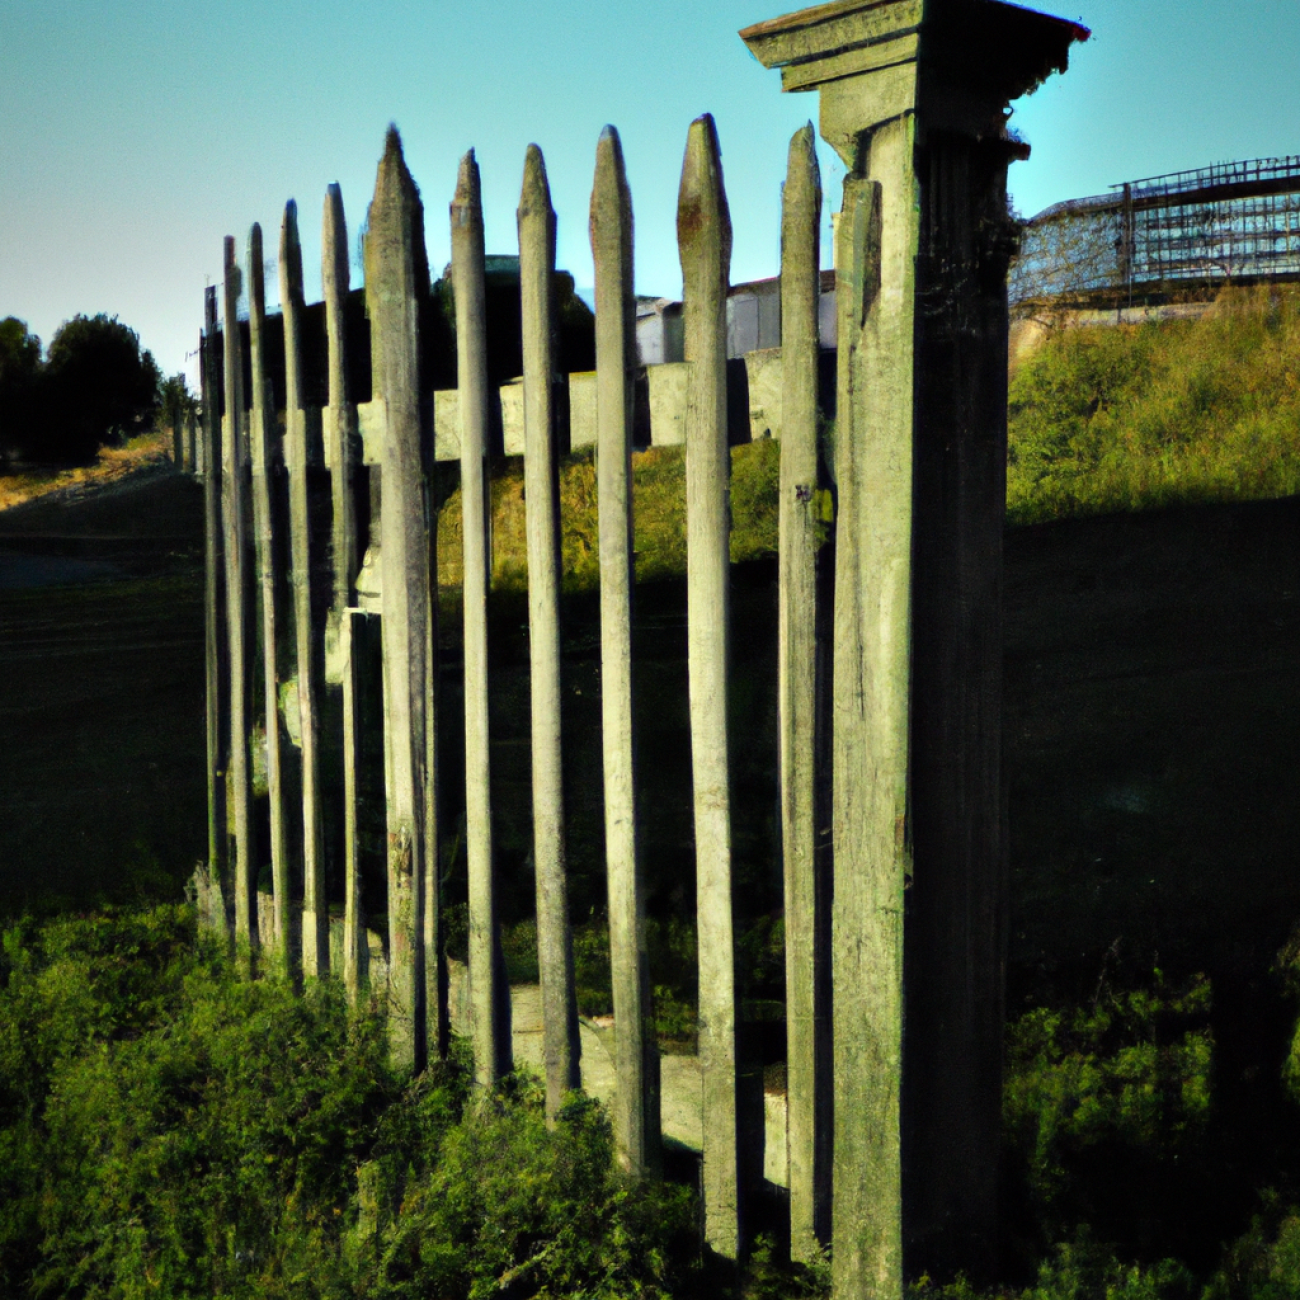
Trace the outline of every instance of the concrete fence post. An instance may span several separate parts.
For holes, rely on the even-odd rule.
[[[817,422],[820,182],[811,123],[791,139],[782,208],[781,313],[782,415],[780,454],[778,668],[780,797],[784,887],[787,1048],[787,1138],[792,1259],[808,1262],[818,1253],[829,1171],[819,1168],[819,1095],[827,1088],[821,1050],[827,1025],[819,931],[815,817],[817,612],[816,588],[817,536],[820,508]]]
[[[654,1026],[646,946],[643,886],[637,863],[631,664],[631,604],[633,580],[631,448],[636,354],[632,208],[618,133],[608,125],[599,139],[590,212],[590,233],[595,275],[596,313],[597,459],[600,557],[602,734],[608,906],[617,1082],[612,1106],[616,1147],[622,1167],[639,1176],[658,1174],[661,1167],[658,1046]]]
[[[741,1249],[736,978],[734,952],[727,693],[729,653],[729,456],[727,432],[726,353],[726,305],[731,245],[731,231],[714,120],[706,114],[691,124],[680,183],[677,224],[682,273],[685,359],[689,367],[686,448],[688,655],[695,835],[699,980],[699,1048],[703,1093],[703,1173],[706,1240],[718,1255],[735,1260]]]
[[[274,948],[274,961],[283,974],[290,974],[289,912],[290,896],[285,773],[279,703],[279,645],[282,621],[282,550],[276,535],[276,502],[280,459],[273,398],[267,383],[264,340],[266,324],[263,245],[260,223],[251,227],[248,243],[250,373],[252,385],[250,432],[255,542],[260,593],[263,657],[263,699],[270,834],[269,851],[273,885],[273,935],[260,936],[264,946]]]
[[[554,271],[556,225],[542,153],[535,145],[528,145],[518,216],[520,263],[525,455],[525,500],[528,568],[533,829],[539,970],[543,1017],[543,1044],[547,1121],[553,1124],[566,1093],[580,1087],[580,1050],[566,879],[562,752],[559,600],[560,550],[557,464],[553,405],[552,286]]]
[[[426,1058],[425,985],[423,936],[426,836],[427,688],[430,585],[428,540],[429,516],[419,401],[419,306],[429,287],[424,255],[423,213],[417,190],[404,161],[398,132],[390,127],[369,213],[366,247],[366,296],[371,325],[375,395],[384,402],[387,420],[381,456],[382,483],[381,540],[383,698],[388,849],[389,1039],[394,1064],[413,1073],[422,1069]]]
[[[285,458],[288,477],[290,546],[297,682],[297,702],[301,755],[301,791],[303,899],[301,942],[302,973],[308,979],[327,972],[329,948],[328,915],[325,888],[319,713],[323,684],[323,643],[313,616],[312,581],[315,553],[311,524],[308,476],[307,414],[303,398],[303,324],[304,304],[302,258],[295,201],[291,200],[285,206],[280,235],[279,280],[285,352]]]
[[[254,970],[258,936],[254,906],[257,873],[253,819],[249,722],[250,718],[252,601],[247,559],[247,476],[246,425],[243,404],[242,353],[238,309],[241,281],[233,236],[225,239],[224,308],[224,362],[225,415],[222,433],[224,541],[230,693],[229,824],[231,828],[235,942],[240,962],[247,972]]]
[[[741,35],[765,66],[781,68],[785,90],[819,90],[821,133],[849,167],[837,235],[838,389],[835,441],[837,505],[833,688],[834,1010],[833,1296],[901,1298],[904,1272],[991,1274],[997,1241],[1005,879],[1000,757],[1001,541],[1005,491],[1007,321],[1005,275],[1013,240],[1006,214],[1006,165],[1026,148],[1006,133],[1006,105],[1067,64],[1069,44],[1087,33],[1077,25],[992,0],[942,5],[935,0],[891,0],[813,8],[746,29]]]
[[[225,905],[226,901],[228,854],[227,773],[230,740],[229,719],[230,688],[223,571],[224,561],[221,476],[222,464],[220,406],[223,386],[216,286],[204,290],[204,330],[201,342],[201,378],[204,431],[200,472],[203,478],[205,558],[205,667],[208,849],[207,853],[208,878],[215,915],[208,915],[209,923],[226,929]]]
[[[490,512],[486,452],[488,409],[483,226],[479,173],[472,149],[461,161],[451,210],[452,273],[455,300],[459,405],[461,425],[461,482],[463,521],[463,613],[467,846],[469,885],[469,976],[476,1082],[489,1086],[510,1069],[509,998],[500,950],[495,892],[491,815],[487,637],[487,599],[490,564]]]

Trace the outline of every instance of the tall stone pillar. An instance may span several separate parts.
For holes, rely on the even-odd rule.
[[[1028,149],[1006,131],[1006,106],[1067,64],[1069,45],[1088,35],[1079,25],[990,0],[849,0],[757,24],[740,34],[764,66],[781,68],[785,91],[818,90],[821,134],[849,167],[837,236],[838,385],[835,448],[837,533],[832,723],[834,894],[832,922],[834,1129],[832,1232],[834,1296],[901,1297],[903,1272],[987,1274],[996,1263],[1006,874],[1001,761],[1002,537],[1005,497],[1007,318],[1005,274],[1016,236],[1006,208],[1006,166]]]

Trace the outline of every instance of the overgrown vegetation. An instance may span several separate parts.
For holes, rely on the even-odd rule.
[[[688,1285],[699,1264],[691,1195],[676,1185],[632,1185],[614,1170],[608,1122],[599,1107],[577,1097],[552,1132],[545,1127],[538,1087],[518,1077],[490,1097],[471,1097],[459,1058],[405,1088],[387,1069],[380,1016],[349,1014],[337,985],[327,981],[300,994],[275,981],[240,982],[217,948],[195,940],[189,909],[165,906],[18,925],[5,932],[0,993],[0,1294],[13,1295],[220,1297],[578,1295],[593,1297],[668,1296]]]
[[[1015,372],[1009,394],[1008,522],[1015,524],[1191,503],[1264,499],[1300,493],[1300,293],[1276,287],[1248,291],[1227,289],[1202,319],[1051,329],[1046,340]],[[679,576],[686,570],[684,448],[651,448],[634,456],[636,576],[642,582]],[[769,440],[732,447],[732,561],[738,562],[776,553],[780,442]],[[560,476],[564,586],[570,593],[597,589],[599,560],[595,462],[589,453],[579,453],[562,465]],[[522,463],[504,462],[493,478],[493,587],[503,593],[527,588]],[[439,517],[439,573],[443,588],[460,586],[460,513],[454,489]]]
[[[678,1184],[634,1184],[615,1171],[608,1120],[599,1106],[577,1095],[548,1131],[537,1081],[517,1074],[490,1096],[472,1092],[463,1048],[407,1086],[387,1069],[382,1015],[350,1012],[337,985],[328,980],[299,993],[277,981],[242,982],[214,943],[195,936],[189,908],[164,905],[16,923],[4,933],[0,960],[0,1292],[6,1295],[222,1297],[688,1297],[718,1294],[720,1282],[700,1247],[694,1192]],[[1212,990],[1200,976],[1175,987],[1158,972],[1141,988],[1112,988],[1104,976],[1089,1004],[1069,1012],[1033,1009],[1010,1025],[1006,1105],[1011,1173],[1032,1187],[1041,1237],[1031,1283],[992,1291],[920,1277],[908,1287],[915,1300],[1280,1300],[1300,1294],[1300,1208],[1277,1191],[1261,1194],[1257,1216],[1206,1275],[1173,1258],[1127,1259],[1079,1214],[1089,1151],[1136,1152],[1160,1162],[1193,1156],[1214,1105],[1214,1043],[1206,1022]],[[830,1262],[792,1268],[772,1236],[760,1236],[737,1288],[746,1300],[826,1296]],[[771,934],[752,939],[760,965]]]
[[[1020,368],[1011,383],[1009,415],[1008,513],[1011,523],[1035,523],[1063,517],[1147,509],[1176,504],[1270,498],[1300,493],[1300,293],[1278,287],[1225,291],[1209,313],[1198,320],[1057,329]]]

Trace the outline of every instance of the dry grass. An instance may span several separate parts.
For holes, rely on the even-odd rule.
[[[93,465],[54,471],[24,471],[13,474],[0,474],[0,511],[53,493],[69,491],[73,495],[122,480],[142,469],[171,461],[172,437],[168,430],[139,435],[120,447],[104,447]]]

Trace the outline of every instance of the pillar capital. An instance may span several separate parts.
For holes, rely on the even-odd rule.
[[[919,129],[953,131],[981,139],[1005,137],[1006,106],[1053,74],[1067,69],[1069,46],[1091,34],[1082,25],[995,0],[834,0],[744,28],[740,37],[765,67],[781,69],[783,91],[819,91],[821,133],[848,165],[854,166],[860,137],[884,122],[919,110]]]

